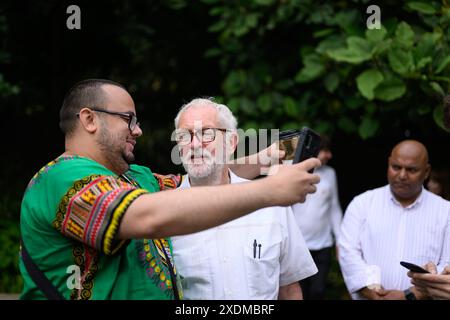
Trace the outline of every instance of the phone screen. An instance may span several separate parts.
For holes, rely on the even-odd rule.
[[[279,149],[285,151],[285,155],[284,160],[293,160],[296,152],[296,148],[297,148],[300,136],[300,130],[288,130],[280,132],[279,139]]]

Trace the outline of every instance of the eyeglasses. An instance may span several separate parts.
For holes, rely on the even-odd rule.
[[[140,124],[137,120],[137,118],[135,114],[131,112],[116,112],[110,111],[103,109],[93,107],[95,108],[89,108],[93,111],[105,113],[112,115],[120,116],[121,118],[125,119],[128,123],[128,127],[131,132],[137,127],[135,126],[140,126]],[[75,115],[79,116],[79,112]]]
[[[204,128],[194,132],[190,130],[186,129],[177,129],[175,132],[175,141],[180,145],[186,145],[192,142],[194,134],[198,140],[203,143],[209,143],[215,140],[217,131],[225,132],[229,130],[221,128]]]

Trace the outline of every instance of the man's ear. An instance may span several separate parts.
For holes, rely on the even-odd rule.
[[[230,135],[228,140],[229,140],[227,145],[229,146],[229,151],[228,149],[229,154],[233,154],[236,151],[238,143],[239,143],[239,136],[236,131],[233,131]]]
[[[430,164],[427,164],[425,178],[424,180],[427,180],[429,177],[431,171],[431,167]]]
[[[82,109],[81,109],[78,115],[80,122],[81,127],[86,131],[90,133],[95,133],[98,128],[99,124],[99,122],[98,118],[94,116],[94,112],[88,108],[84,108]]]

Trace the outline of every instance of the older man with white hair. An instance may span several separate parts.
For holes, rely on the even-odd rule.
[[[182,282],[185,298],[190,299],[262,299],[303,299],[298,281],[315,274],[317,270],[293,215],[291,207],[268,207],[254,212],[247,216],[204,231],[173,238],[174,257]],[[235,175],[229,170],[228,161],[238,145],[237,122],[228,107],[208,99],[195,99],[182,107],[175,120],[175,135],[183,165],[188,174],[184,176],[180,188],[243,183],[249,181]],[[208,202],[216,196],[211,194]]]

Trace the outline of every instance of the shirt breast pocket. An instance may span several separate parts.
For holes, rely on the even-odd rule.
[[[260,299],[267,299],[273,296],[274,291],[278,292],[280,271],[280,264],[282,245],[282,238],[279,232],[275,232],[270,226],[266,227],[260,227],[256,233],[250,233],[247,237],[244,253],[245,267],[248,280],[248,285],[251,298]]]

